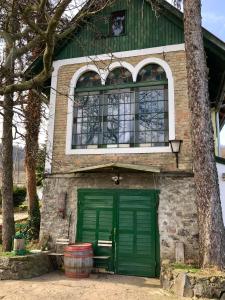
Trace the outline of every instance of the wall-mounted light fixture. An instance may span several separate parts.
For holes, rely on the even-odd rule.
[[[115,185],[119,185],[121,180],[124,178],[119,176],[121,175],[118,174],[117,176],[113,176],[112,179],[114,181]]]
[[[180,153],[181,145],[183,141],[182,140],[178,140],[174,139],[176,140],[170,140],[169,142],[171,147],[172,153],[174,153],[176,157],[176,163],[177,169],[179,165],[178,164],[178,154]]]

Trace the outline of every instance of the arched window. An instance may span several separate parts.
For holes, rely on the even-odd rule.
[[[163,68],[156,64],[149,64],[144,67],[139,71],[137,79],[138,84],[142,85],[139,89],[136,95],[137,101],[137,114],[139,119],[137,129],[138,134],[138,139],[140,144],[149,144],[152,146],[156,146],[167,145],[169,140],[169,132],[168,109],[168,87],[166,74]]]
[[[73,128],[72,147],[75,148],[82,149],[92,145],[98,145],[100,141],[98,137],[101,132],[101,124],[100,120],[101,116],[101,96],[98,90],[101,86],[101,79],[99,74],[93,71],[88,71],[79,77],[76,85],[74,102],[73,123]]]
[[[131,83],[133,82],[132,75],[129,70],[125,69],[127,68],[120,67],[113,70],[108,74],[106,81],[106,85],[117,85]]]
[[[162,67],[156,64],[149,64],[141,69],[138,74],[136,83],[133,82],[132,75],[130,71],[123,67],[118,67],[109,72],[104,86],[102,85],[100,75],[93,71],[89,71],[79,77],[75,88],[75,97],[73,123],[73,129],[72,148],[75,149],[137,147],[155,147],[168,145],[168,96],[167,79],[166,74]]]
[[[139,71],[137,79],[137,82],[157,81],[162,81],[167,80],[166,74],[163,68],[160,66],[156,64],[150,64],[145,66]]]
[[[76,88],[78,89],[81,88],[90,88],[94,87],[101,86],[101,79],[99,74],[93,71],[89,71],[80,76],[80,77],[77,82]]]

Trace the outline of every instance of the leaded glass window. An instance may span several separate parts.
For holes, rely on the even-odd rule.
[[[167,80],[165,71],[164,70],[162,67],[156,64],[149,64],[141,69],[138,75],[137,82],[154,81],[162,81]]]
[[[77,93],[75,89],[75,97],[73,121],[73,129],[72,148],[76,149],[120,147],[151,147],[168,146],[169,133],[168,122],[168,92],[166,75],[163,69],[157,65],[151,65],[142,69],[138,75],[139,83],[133,83],[131,73],[124,68],[118,68],[109,73],[106,84],[99,89],[100,84],[93,90],[94,85],[89,82],[88,86],[91,87],[91,91],[86,91],[87,84],[85,84],[84,92],[80,86]],[[150,82],[157,80],[159,84],[150,85],[152,83],[142,85],[139,81]],[[143,74],[143,69],[147,70],[148,75]],[[91,75],[88,81],[95,80]]]
[[[101,94],[97,93],[86,94],[80,93],[78,97],[75,98],[74,110],[73,123],[73,142],[72,140],[73,148],[76,144],[76,148],[86,148],[87,145],[98,145],[102,143],[101,137],[102,133],[102,107]]]
[[[108,76],[106,81],[106,85],[117,85],[131,83],[133,82],[132,75],[128,69],[120,67],[122,68],[117,68],[110,72]]]
[[[138,104],[138,128],[136,131],[137,143],[143,146],[145,144],[149,144],[149,146],[165,146],[165,143],[168,142],[168,105],[167,96],[168,92],[167,87],[163,86],[157,86],[157,87],[146,89],[140,89],[136,95]]]
[[[126,12],[124,11],[118,11],[111,14],[111,36],[116,37],[124,35],[126,31]]]
[[[134,115],[134,105],[135,103],[134,98],[134,94],[128,90],[116,90],[105,93],[104,97],[105,101],[104,102],[106,114],[104,125],[104,132],[103,130],[104,138],[104,144],[109,145],[128,145],[128,147],[133,143],[134,133],[133,123]]]
[[[101,79],[98,73],[97,73],[93,71],[89,71],[80,76],[80,77],[77,82],[76,88],[90,88],[94,87],[101,86]]]

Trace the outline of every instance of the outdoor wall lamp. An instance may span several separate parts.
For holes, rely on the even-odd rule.
[[[178,140],[174,139],[175,140],[169,140],[170,145],[171,147],[172,153],[174,153],[176,157],[176,163],[177,169],[179,165],[178,164],[178,154],[180,153],[181,145],[183,141],[182,140]]]
[[[124,178],[119,176],[121,175],[118,174],[117,176],[113,176],[112,179],[114,181],[115,185],[119,185],[121,180]]]

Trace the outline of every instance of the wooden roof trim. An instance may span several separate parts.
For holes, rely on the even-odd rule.
[[[85,173],[93,171],[102,170],[112,168],[112,169],[116,168],[121,169],[125,169],[143,172],[158,173],[160,173],[160,168],[158,167],[150,167],[142,165],[129,164],[119,163],[111,163],[107,164],[97,165],[93,166],[76,169],[71,173]]]

